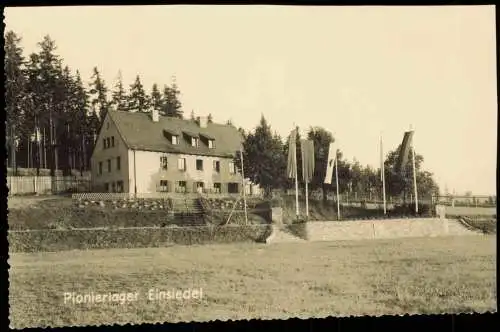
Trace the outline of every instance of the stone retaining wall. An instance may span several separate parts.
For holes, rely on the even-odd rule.
[[[368,239],[381,239],[411,237],[428,237],[454,235],[481,234],[456,225],[456,221],[447,219],[427,218],[420,219],[405,219],[385,220],[363,221],[347,221],[339,222],[335,221],[319,222],[308,222],[306,225],[306,236],[309,241],[326,241],[345,240]]]

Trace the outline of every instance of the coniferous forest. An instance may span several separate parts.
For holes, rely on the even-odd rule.
[[[47,35],[38,43],[36,53],[25,54],[22,45],[22,38],[12,30],[5,33],[5,56],[4,63],[5,73],[6,137],[9,173],[15,175],[18,168],[29,168],[36,169],[38,174],[40,169],[49,169],[52,176],[57,171],[68,175],[72,169],[84,172],[90,170],[90,159],[101,123],[108,110],[143,112],[156,108],[161,115],[183,118],[183,114],[180,99],[180,92],[174,76],[168,84],[155,84],[149,89],[145,88],[138,74],[134,81],[127,83],[122,81],[121,71],[117,73],[115,82],[105,82],[98,67],[94,67],[91,77],[82,77],[79,71],[66,65],[63,58],[58,54],[56,41]],[[145,90],[151,90],[150,95]]]

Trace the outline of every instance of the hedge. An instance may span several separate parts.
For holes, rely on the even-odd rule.
[[[131,248],[162,247],[176,244],[181,245],[216,243],[255,242],[263,242],[271,233],[271,227],[267,225],[229,226],[204,226],[182,227],[148,228],[95,229],[16,231],[9,231],[8,238],[10,252],[31,252],[50,251],[98,249],[113,248]]]
[[[66,207],[57,209],[30,208],[10,210],[8,216],[9,229],[14,230],[53,229],[88,228],[95,227],[142,227],[163,226],[176,224],[180,226],[193,225],[200,225],[204,224],[204,219],[190,216],[174,218],[172,213],[160,210],[151,211],[126,209],[122,210],[116,210],[102,209],[97,207],[87,208],[78,208]]]

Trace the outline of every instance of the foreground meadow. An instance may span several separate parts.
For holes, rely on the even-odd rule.
[[[246,244],[212,245],[138,249],[116,249],[24,254],[10,254],[10,319],[12,328],[51,326],[117,324],[149,322],[197,321],[260,318],[312,317],[417,313],[444,313],[496,311],[496,237],[486,236],[475,236],[366,241],[298,243],[285,243],[272,245]],[[87,293],[138,293],[136,300],[121,304],[116,302],[85,304],[64,303],[64,292]],[[149,289],[168,290],[173,289],[202,289],[202,299],[178,299],[148,300]]]

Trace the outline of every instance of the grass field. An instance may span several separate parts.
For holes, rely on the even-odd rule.
[[[496,237],[484,236],[429,238],[374,241],[287,243],[273,245],[243,244],[196,246],[177,246],[165,248],[98,250],[27,254],[10,254],[10,319],[12,328],[54,326],[116,324],[148,322],[164,322],[264,318],[312,317],[417,313],[447,313],[496,311]],[[89,293],[138,292],[138,300],[124,303],[64,304],[64,292]],[[202,299],[147,301],[147,293],[150,288],[165,290],[172,289],[203,288]]]

